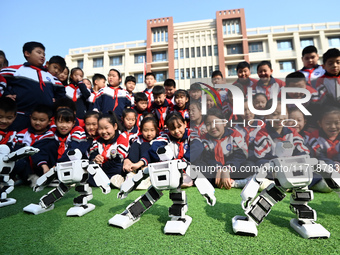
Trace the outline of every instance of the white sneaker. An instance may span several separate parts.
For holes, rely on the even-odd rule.
[[[110,180],[111,184],[115,187],[119,189],[120,189],[121,186],[124,181],[124,177],[118,174],[113,176],[112,176]]]

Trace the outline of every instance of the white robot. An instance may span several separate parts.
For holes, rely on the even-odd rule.
[[[33,155],[40,150],[29,146],[23,147],[11,153],[10,148],[6,145],[0,145],[0,183],[4,184],[0,191],[0,207],[2,207],[16,203],[16,200],[12,198],[7,198],[7,196],[14,188],[14,181],[10,178],[10,174],[15,166],[15,161],[16,161],[25,157]]]
[[[95,182],[102,190],[103,194],[107,194],[111,191],[110,184],[110,180],[100,167],[100,166],[87,160],[82,160],[82,153],[77,148],[76,150],[68,152],[69,162],[57,163],[56,167],[52,168],[38,179],[36,185],[33,189],[37,192],[43,190],[45,186],[57,178],[59,182],[58,187],[50,191],[48,194],[41,197],[39,204],[31,204],[23,208],[24,211],[35,215],[49,211],[54,209],[54,203],[63,197],[70,189],[71,185],[76,184],[75,190],[79,192],[81,196],[74,198],[74,207],[71,207],[67,212],[67,216],[81,216],[95,209],[95,205],[88,203],[93,197],[92,189],[87,182],[90,173],[92,175]]]
[[[184,235],[192,221],[191,217],[185,214],[188,209],[185,191],[181,190],[183,170],[193,179],[199,191],[206,199],[209,205],[214,206],[216,202],[214,194],[215,190],[208,180],[199,172],[197,172],[191,167],[189,163],[181,160],[171,160],[173,154],[168,146],[159,148],[157,152],[163,162],[149,164],[147,168],[141,170],[132,178],[126,180],[122,185],[120,191],[117,195],[119,199],[123,199],[127,197],[128,193],[135,189],[142,180],[150,176],[151,184],[146,193],[138,198],[126,208],[124,212],[116,215],[109,220],[109,224],[118,227],[125,229],[139,220],[142,214],[152,206],[163,194],[160,190],[170,190],[169,194],[173,204],[169,209],[169,216],[171,220],[167,222],[163,232],[166,234],[179,234]]]
[[[328,185],[333,188],[339,188],[340,184],[340,174],[322,161],[308,157],[310,155],[292,156],[293,146],[290,142],[279,142],[276,148],[276,154],[280,158],[273,159],[268,163],[263,166],[257,174],[253,176],[241,192],[242,201],[241,203],[242,207],[245,211],[246,216],[235,216],[232,220],[232,224],[234,233],[242,235],[257,236],[257,227],[269,213],[273,205],[284,199],[286,190],[291,188],[292,192],[290,200],[290,208],[292,212],[296,213],[297,218],[290,220],[290,226],[304,238],[329,238],[330,234],[322,225],[315,223],[317,216],[316,212],[307,203],[313,199],[313,191],[307,189],[312,180],[314,170],[325,178]],[[272,170],[275,183],[271,184],[266,188],[257,196],[259,188],[267,174],[268,170]]]

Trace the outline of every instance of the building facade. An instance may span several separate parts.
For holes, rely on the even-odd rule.
[[[107,75],[111,68],[115,68],[121,71],[123,78],[129,75],[135,76],[137,80],[136,91],[142,91],[144,87],[143,73],[152,71],[156,74],[157,84],[163,84],[164,79],[171,78],[175,80],[178,88],[188,89],[192,81],[198,79],[206,82],[210,82],[211,73],[215,70],[221,70],[228,83],[237,80],[236,65],[243,60],[250,62],[252,77],[257,79],[256,67],[261,60],[269,60],[272,64],[275,78],[283,78],[289,73],[302,68],[301,53],[303,48],[309,45],[313,45],[317,47],[320,56],[330,48],[340,48],[340,22],[335,22],[312,24],[286,25],[273,27],[247,28],[244,9],[231,10],[217,11],[215,19],[188,22],[174,23],[172,17],[159,18],[147,20],[146,40],[119,43],[71,49],[65,59],[68,67],[72,68],[78,66],[83,69],[86,77],[90,78],[96,73]]]

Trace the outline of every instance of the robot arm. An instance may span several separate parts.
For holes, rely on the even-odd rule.
[[[317,166],[316,171],[323,177],[330,188],[336,189],[340,188],[340,173],[333,168],[329,165],[324,162],[325,161],[319,160]]]
[[[106,174],[103,171],[99,165],[94,163],[90,163],[87,168],[88,173],[92,175],[95,183],[96,183],[96,185],[100,187],[103,193],[106,194],[110,193],[111,190],[110,185],[110,181]]]
[[[36,184],[33,188],[34,191],[37,192],[42,191],[45,187],[47,185],[57,177],[56,168],[54,167],[37,179]]]
[[[27,156],[31,156],[39,152],[39,149],[29,146],[25,146],[13,152],[8,154],[8,155],[3,158],[3,161],[7,163],[9,162],[13,162],[23,158]]]
[[[119,199],[123,199],[127,197],[129,193],[135,189],[140,183],[142,180],[146,178],[149,172],[147,167],[142,170],[140,170],[131,178],[127,178],[129,179],[125,180],[121,187],[120,191],[117,195],[118,200]]]

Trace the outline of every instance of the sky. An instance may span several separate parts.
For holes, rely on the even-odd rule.
[[[140,1],[132,0],[128,1],[106,0],[61,0],[57,1],[27,0],[1,0],[1,12],[0,47],[5,53],[10,65],[25,63],[22,51],[23,43],[30,41],[37,41],[43,43],[46,48],[46,60],[55,55],[66,56],[71,48],[75,48],[147,39],[146,38],[146,21],[150,19],[173,16],[174,23],[210,19],[215,19],[217,11],[241,8],[245,8],[246,27],[250,28],[296,24],[331,22],[339,22],[339,13],[340,3],[334,0],[332,5],[313,0],[307,1],[286,0],[282,1],[219,1],[215,0],[203,1],[185,1],[181,0],[163,1]]]

